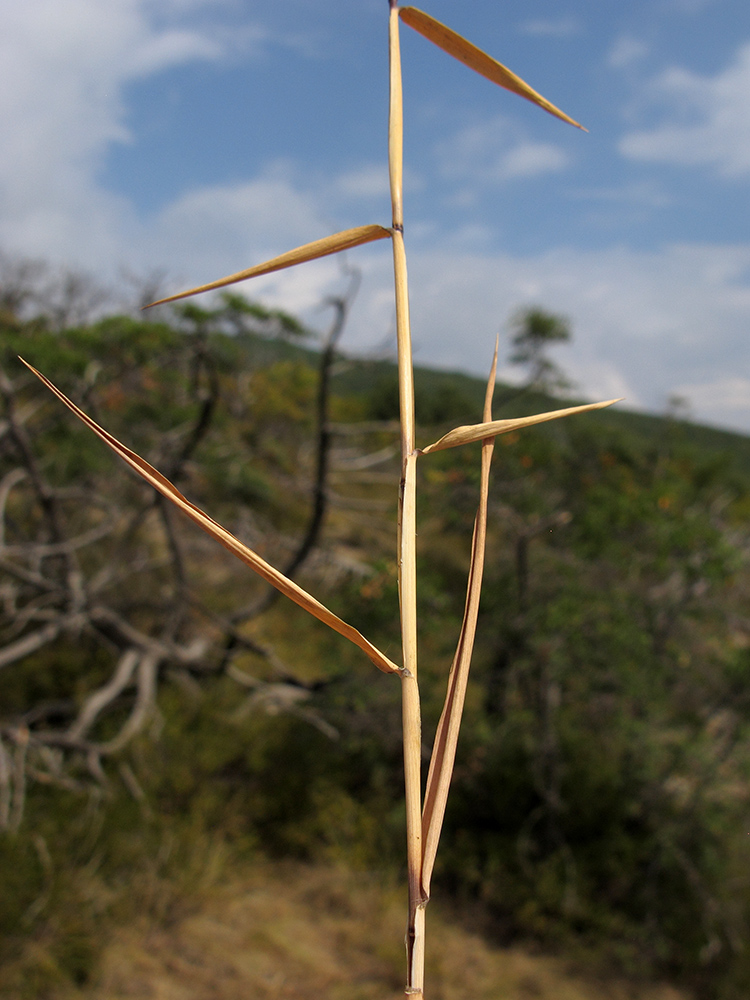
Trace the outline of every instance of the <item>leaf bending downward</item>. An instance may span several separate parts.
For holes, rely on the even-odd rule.
[[[583,126],[555,106],[532,88],[513,72],[450,28],[417,8],[408,6],[399,8],[399,16],[404,22],[447,53],[492,82],[530,101],[556,117],[582,130],[587,131]]]
[[[147,482],[172,502],[207,533],[274,587],[313,616],[358,646],[379,669],[386,673],[402,673],[402,670],[364,637],[352,626],[342,620],[294,582],[282,574],[181,494],[174,485],[146,461],[121,443],[101,427],[69,399],[44,376],[24,360],[20,359],[72,412]]]
[[[479,424],[460,426],[448,432],[436,442],[418,451],[423,454],[468,444],[538,424],[589,411],[602,409],[619,402],[622,398],[587,404],[545,412],[526,417],[483,422]]]
[[[143,308],[148,308],[182,299],[203,292],[212,290],[299,264],[350,249],[374,241],[391,237],[391,230],[378,225],[372,224],[346,230],[301,246],[255,266],[226,277],[156,301]]]

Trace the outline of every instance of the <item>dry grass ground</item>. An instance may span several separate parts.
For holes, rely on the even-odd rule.
[[[373,876],[357,876],[337,868],[260,864],[222,889],[199,893],[196,902],[172,907],[173,917],[166,922],[145,916],[114,932],[104,950],[95,981],[84,990],[55,992],[53,1000],[266,1000],[391,1000],[403,997],[403,899],[396,889],[379,885]],[[563,959],[533,954],[520,948],[499,949],[490,945],[480,936],[458,928],[434,911],[430,932],[427,961],[427,996],[432,1000],[611,1000],[688,1000],[687,996],[666,985],[639,985],[617,980],[589,980],[571,971]]]

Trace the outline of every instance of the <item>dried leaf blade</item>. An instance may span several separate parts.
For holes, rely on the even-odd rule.
[[[270,273],[347,250],[374,241],[391,237],[391,231],[381,226],[373,224],[346,230],[296,248],[260,264],[209,283],[161,299],[149,304],[145,308],[172,302],[204,292],[213,290],[251,278]]]
[[[602,409],[621,401],[622,398],[548,411],[527,417],[498,420],[457,427],[447,433],[436,442],[420,450],[422,454],[459,446],[508,433],[519,429],[581,413]]]
[[[190,501],[165,477],[151,465],[116,439],[94,421],[42,374],[21,358],[26,367],[62,402],[108,446],[147,482],[173,503],[208,534],[275,588],[313,616],[358,646],[379,669],[387,673],[402,673],[401,669],[356,630],[333,613],[293,581],[286,577]]]
[[[441,49],[481,75],[500,86],[530,101],[556,117],[582,130],[587,131],[582,125],[563,112],[528,85],[513,72],[453,30],[417,8],[409,6],[399,8],[399,16],[404,22]]]

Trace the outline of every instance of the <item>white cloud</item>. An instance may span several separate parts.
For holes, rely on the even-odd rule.
[[[389,178],[387,165],[369,164],[342,175],[337,181],[341,192],[350,198],[367,198],[380,197],[389,193]]]
[[[85,267],[103,279],[112,279],[122,265],[135,274],[167,265],[174,281],[193,283],[215,279],[338,228],[321,206],[326,201],[319,190],[311,194],[293,178],[293,170],[283,164],[270,165],[262,175],[238,183],[191,190],[148,218],[139,218],[130,202],[105,189],[98,180],[99,167],[112,143],[130,142],[123,88],[132,81],[190,61],[225,59],[240,50],[251,55],[268,36],[250,23],[230,28],[218,17],[225,0],[30,0],[4,9],[0,46],[0,244],[10,254],[41,257],[73,267]],[[307,309],[318,300],[321,288],[337,278],[338,262],[323,262],[267,279],[257,291],[284,299],[288,309]],[[375,190],[382,183],[370,167],[344,180],[350,188]],[[330,178],[322,186],[329,195]]]
[[[649,84],[648,91],[667,104],[671,112],[670,119],[653,128],[629,133],[620,140],[619,148],[624,155],[633,159],[682,165],[712,165],[719,174],[728,177],[738,177],[750,174],[750,117],[747,111],[747,96],[750,91],[750,43],[740,47],[732,64],[714,76],[702,76],[680,68],[669,69]]]
[[[566,167],[569,162],[567,154],[559,147],[549,143],[538,143],[528,141],[520,143],[511,149],[499,159],[496,165],[496,176],[500,179],[507,180],[526,177],[534,177],[547,173],[560,171]]]
[[[424,247],[410,247],[411,310],[418,362],[482,373],[487,367],[495,335],[517,308],[535,303],[571,318],[574,335],[573,345],[558,352],[559,361],[589,398],[625,397],[628,408],[644,407],[660,412],[668,396],[676,392],[691,397],[696,418],[750,431],[750,411],[729,408],[718,412],[708,387],[703,395],[695,390],[750,371],[750,246],[675,245],[653,253],[620,248],[592,252],[561,248],[530,257],[457,248],[448,254]],[[387,294],[390,261],[367,254],[370,263],[348,339],[362,349],[379,341],[391,322],[392,297]]]
[[[118,254],[118,242],[132,224],[129,205],[98,186],[96,173],[110,144],[130,141],[122,95],[126,83],[186,61],[219,59],[224,49],[208,27],[198,31],[179,23],[179,15],[199,6],[217,6],[209,0],[189,4],[166,0],[29,0],[22,4],[4,4],[0,52],[0,241],[12,252],[50,256],[85,265],[98,264],[104,256]]]
[[[294,247],[329,234],[336,228],[320,209],[318,198],[294,185],[281,168],[262,177],[238,184],[201,188],[190,192],[168,206],[146,225],[141,246],[148,247],[149,263],[154,266],[168,262],[172,276],[189,284],[206,283],[247,268]],[[327,282],[336,276],[338,264],[325,261],[254,282],[252,294],[287,295],[286,308],[292,310],[308,309],[317,303]]]
[[[176,65],[196,59],[217,59],[222,55],[222,49],[218,42],[209,38],[201,37],[189,31],[168,31],[148,40],[133,53],[128,70],[133,77],[150,75],[172,65]]]
[[[535,304],[570,317],[574,334],[573,344],[559,351],[559,362],[588,398],[626,397],[626,406],[661,412],[670,394],[689,397],[696,419],[750,431],[750,395],[744,391],[750,382],[750,246],[676,245],[649,252],[617,247],[592,252],[563,247],[527,257],[487,249],[487,233],[463,230],[440,238],[441,251],[435,250],[435,234],[409,238],[412,325],[417,362],[481,373],[487,369],[496,333],[506,334],[508,318],[520,307]],[[175,253],[190,284],[233,272],[330,229],[312,192],[300,192],[288,180],[268,178],[230,189],[214,188],[192,193],[153,223],[164,252]],[[345,350],[372,351],[393,328],[392,261],[385,242],[352,251],[348,259],[363,270],[363,285],[344,340]],[[328,259],[238,286],[241,291],[289,309],[308,311],[307,320],[315,322],[314,306],[341,281],[337,258]],[[264,234],[272,213],[279,242],[266,244]],[[283,208],[279,218],[267,202]]]
[[[750,412],[742,402],[743,372],[750,372],[750,246],[680,245],[649,252],[617,247],[595,251],[561,248],[526,256],[493,250],[490,231],[468,227],[439,236],[426,230],[421,236],[415,225],[408,234],[413,330],[417,362],[481,373],[487,370],[495,335],[517,308],[534,303],[572,318],[574,344],[559,352],[559,361],[588,398],[626,397],[628,407],[661,411],[668,396],[677,393],[691,399],[696,419],[750,431]],[[130,231],[132,251],[123,260],[137,271],[169,261],[172,275],[184,287],[224,276],[340,227],[329,216],[337,178],[329,178],[319,190],[305,187],[281,164],[257,178],[237,184],[202,188],[188,193]],[[385,242],[353,250],[348,259],[363,270],[363,285],[344,340],[344,349],[366,351],[380,345],[393,323],[392,260]],[[319,321],[315,306],[341,282],[339,259],[329,258],[237,286],[237,290]],[[122,220],[101,218],[101,229],[124,240]],[[717,386],[731,402],[717,405]],[[739,388],[726,391],[733,379]]]
[[[642,41],[630,36],[621,36],[613,45],[607,57],[607,64],[613,68],[623,69],[645,58],[649,51],[649,47]]]
[[[587,187],[569,191],[570,196],[580,200],[621,207],[629,212],[635,207],[648,208],[661,208],[674,204],[675,196],[664,189],[663,185],[652,179],[639,181],[629,182],[616,187]]]
[[[228,51],[218,31],[207,34],[168,19],[213,3],[196,0],[29,0],[6,9],[0,44],[0,240],[8,249],[88,266],[101,275],[103,261],[141,271],[167,262],[175,278],[191,285],[223,276],[304,242],[364,220],[350,217],[351,197],[384,197],[386,172],[365,164],[340,175],[304,180],[290,167],[276,163],[254,178],[191,190],[147,218],[138,219],[130,204],[100,187],[96,175],[102,157],[111,143],[128,141],[122,87],[133,79],[188,60],[217,58]],[[440,234],[412,225],[408,233],[414,334],[419,361],[481,372],[487,368],[496,332],[518,307],[534,303],[572,317],[575,339],[569,351],[560,352],[560,362],[589,396],[627,395],[628,405],[658,408],[675,391],[691,398],[696,416],[750,430],[745,378],[750,369],[750,246],[674,246],[648,252],[615,247],[589,251],[563,247],[526,257],[493,249],[493,231],[482,225]],[[497,118],[467,127],[439,148],[441,173],[461,186],[501,184],[566,168],[563,148],[531,139],[521,127]],[[661,78],[661,92],[671,99],[681,96],[698,120],[679,127],[692,130],[702,159],[726,170],[750,167],[750,126],[730,128],[750,81],[750,50],[742,50],[735,66],[707,82],[683,72]],[[349,259],[364,270],[364,282],[347,334],[349,348],[370,349],[392,328],[393,302],[390,250],[383,242],[352,251]],[[339,279],[339,260],[331,258],[273,275],[241,289],[292,310],[311,310]],[[635,188],[624,193],[633,200],[653,201],[659,191]],[[716,392],[726,399],[717,411]],[[619,196],[603,190],[601,199]]]
[[[518,29],[522,34],[563,38],[571,37],[581,33],[581,27],[578,21],[570,17],[564,17],[556,19],[532,19],[521,23]]]
[[[568,155],[561,147],[551,143],[537,142],[528,138],[521,127],[501,115],[490,120],[469,125],[438,145],[437,152],[441,174],[446,178],[482,184],[496,184],[561,171],[569,165]]]
[[[696,411],[700,413],[703,420],[716,426],[733,427],[746,431],[750,426],[750,378],[738,377],[725,377],[708,382],[698,383],[686,383],[675,387],[675,395],[685,399],[690,408],[691,418]]]

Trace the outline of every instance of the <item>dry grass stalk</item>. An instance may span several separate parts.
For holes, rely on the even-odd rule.
[[[421,995],[423,991],[425,899],[422,892],[421,713],[417,667],[416,488],[415,407],[406,259],[403,235],[403,106],[398,7],[391,2],[389,30],[390,105],[389,110],[389,145],[388,154],[392,209],[394,274],[401,432],[402,462],[398,512],[398,576],[403,665],[406,673],[402,680],[402,718],[406,819],[408,888],[408,917],[406,937],[407,959],[407,993]]]
[[[355,629],[337,617],[304,590],[258,556],[188,500],[163,475],[107,433],[39,373],[30,369],[86,424],[133,469],[202,528],[286,596],[362,649],[379,670],[400,675],[402,683],[408,879],[407,972],[406,994],[423,997],[425,908],[455,759],[457,741],[477,623],[484,562],[490,467],[495,437],[514,430],[611,405],[615,400],[555,410],[529,417],[492,421],[491,406],[497,359],[496,347],[481,423],[455,428],[421,451],[415,444],[414,390],[403,213],[403,107],[399,31],[400,19],[475,71],[569,123],[583,128],[506,68],[447,27],[414,7],[399,8],[390,0],[389,37],[390,93],[388,155],[393,225],[388,229],[375,224],[351,229],[300,247],[255,267],[152,303],[169,302],[338,252],[390,236],[393,249],[402,463],[398,510],[398,567],[403,666],[395,665]],[[424,808],[421,801],[421,720],[417,665],[416,464],[420,455],[482,440],[480,499],[475,524],[464,616],[430,764]]]

